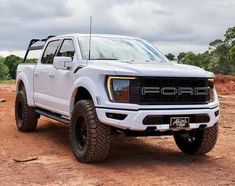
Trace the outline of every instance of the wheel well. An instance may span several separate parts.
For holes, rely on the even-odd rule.
[[[92,100],[92,96],[90,94],[88,90],[83,87],[79,87],[77,90],[75,98],[74,105],[79,101],[82,100]]]
[[[21,91],[25,89],[24,83],[21,81],[20,80],[18,87],[18,91]]]

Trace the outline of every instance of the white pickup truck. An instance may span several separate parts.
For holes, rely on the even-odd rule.
[[[218,96],[214,87],[214,74],[193,66],[174,63],[167,60],[158,50],[142,39],[124,36],[104,35],[71,34],[67,35],[49,37],[43,40],[35,39],[31,40],[23,63],[19,65],[17,69],[15,114],[17,128],[24,133],[35,130],[38,120],[41,115],[60,121],[70,126],[70,142],[77,160],[81,162],[92,162],[104,160],[109,152],[112,134],[122,133],[128,136],[139,136],[172,135],[177,145],[182,152],[190,154],[203,154],[212,150],[216,142],[218,134],[219,106]],[[36,60],[36,53],[42,51]]]

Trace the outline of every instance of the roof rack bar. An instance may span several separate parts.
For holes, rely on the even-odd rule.
[[[44,45],[39,45],[41,46],[32,46],[27,49],[29,50],[38,50],[43,49]]]
[[[52,35],[50,36],[46,37],[48,38],[38,39],[33,39],[31,40],[28,48],[30,47],[37,42],[45,42],[49,39],[56,36]]]
[[[47,38],[39,40],[41,41],[44,41],[45,42],[49,39],[56,36],[53,35],[51,35],[49,36]]]
[[[43,49],[44,45],[36,46],[31,46],[34,44],[38,42],[45,42],[49,39],[56,36],[53,35],[48,36],[47,38],[41,39],[32,39],[30,42],[26,51],[26,53],[23,60],[23,64],[24,62],[25,64],[27,56],[30,50],[38,50]]]

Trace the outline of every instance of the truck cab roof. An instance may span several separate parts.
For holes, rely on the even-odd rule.
[[[120,35],[104,34],[91,34],[92,37],[98,37],[113,38],[124,38],[128,39],[126,38],[131,39],[140,39],[140,38],[128,36]],[[87,36],[85,37],[89,37],[91,35],[89,34],[78,33],[75,33],[71,34],[60,35],[50,38],[51,39],[57,38],[72,37],[77,38]]]

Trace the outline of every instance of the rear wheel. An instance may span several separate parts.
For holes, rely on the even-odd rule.
[[[28,107],[26,94],[24,90],[17,92],[17,94],[15,104],[15,113],[16,125],[19,131],[23,132],[27,132],[34,131],[37,125],[37,122],[40,115],[36,113],[34,107],[30,107],[29,105]]]
[[[204,154],[209,152],[212,150],[216,143],[218,135],[218,124],[216,123],[213,127],[202,129],[190,132],[183,134],[178,134],[174,135],[174,138],[177,145],[182,152],[189,154]]]
[[[103,124],[98,120],[95,109],[91,100],[82,100],[77,102],[74,108],[71,121],[70,134],[70,140],[73,151],[78,161],[86,163],[87,162],[95,162],[104,160],[107,156],[110,148],[111,136],[111,131],[109,126]]]

